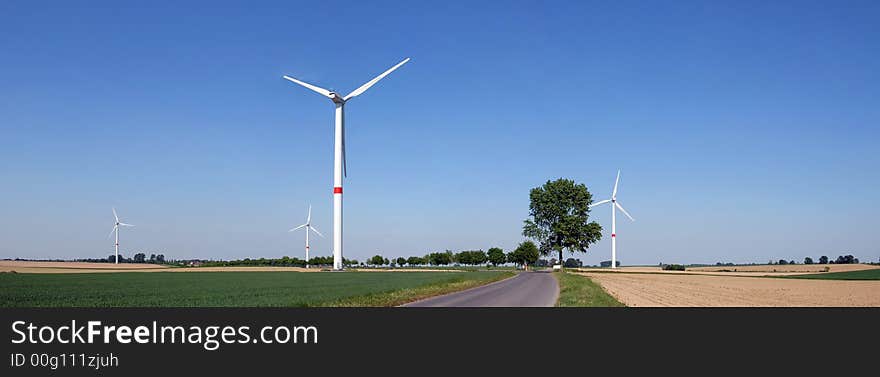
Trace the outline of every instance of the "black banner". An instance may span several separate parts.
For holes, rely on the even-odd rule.
[[[703,363],[716,366],[720,363],[784,366],[786,371],[821,362],[850,366],[850,362],[876,357],[876,347],[860,347],[861,341],[876,345],[880,308],[858,309],[829,308],[763,309],[507,308],[282,308],[204,308],[182,309],[120,308],[112,309],[1,309],[4,375],[177,375],[189,371],[227,375],[260,372],[290,373],[356,371],[407,371],[460,372],[462,368],[479,367],[519,373],[528,370],[602,368],[655,368],[659,372]]]

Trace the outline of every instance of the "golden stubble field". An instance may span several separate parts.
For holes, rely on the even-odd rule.
[[[684,274],[691,275],[695,274],[733,276],[781,276],[831,272],[844,272],[871,269],[880,269],[880,266],[861,264],[841,264],[817,265],[765,265],[731,266],[688,267],[686,271],[667,271],[655,266],[626,266],[615,269],[605,268],[579,268],[575,271],[591,273],[651,273],[674,274]]]
[[[825,307],[880,306],[880,281],[860,281],[797,279],[790,279],[765,277],[809,273],[810,266],[803,266],[800,271],[773,272],[773,268],[786,266],[748,266],[749,271],[728,272],[718,272],[722,269],[733,269],[729,267],[700,269],[696,271],[676,272],[642,268],[619,269],[614,272],[587,270],[578,273],[588,277],[600,285],[613,296],[628,306],[639,307]],[[832,273],[876,268],[880,267],[867,265],[830,265]]]

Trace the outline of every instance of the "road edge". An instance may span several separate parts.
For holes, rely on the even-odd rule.
[[[456,294],[467,291],[485,287],[504,282],[517,277],[522,273],[517,271],[513,276],[503,279],[494,281],[489,283],[457,291],[445,293],[440,295],[432,296],[409,302],[396,306],[397,307],[408,307],[413,304],[449,295]],[[557,285],[558,288],[558,282]]]

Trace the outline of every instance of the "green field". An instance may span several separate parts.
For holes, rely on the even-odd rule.
[[[578,275],[571,273],[562,272],[560,273],[554,273],[559,283],[560,289],[559,297],[556,306],[563,307],[618,307],[625,306],[608,293],[598,284],[584,276]]]
[[[841,272],[814,274],[800,275],[788,276],[785,278],[811,279],[834,280],[880,280],[880,269],[871,269],[869,270],[865,270]]]
[[[39,274],[0,274],[0,307],[292,307],[315,306],[392,306],[423,298],[468,288],[511,276],[511,272],[481,271],[477,272],[351,272],[339,273],[261,272],[154,272]]]

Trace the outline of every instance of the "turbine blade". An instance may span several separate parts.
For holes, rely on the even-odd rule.
[[[119,223],[119,225],[124,226],[132,227],[135,225],[131,224],[123,223]]]
[[[342,151],[343,169],[344,177],[348,178],[347,177],[347,161],[346,157],[345,138],[345,127],[343,122],[342,129]]]
[[[304,227],[308,225],[309,224],[304,224],[289,230],[289,232],[291,232],[299,229]]]
[[[310,224],[311,214],[311,205],[309,205],[308,215],[307,219],[307,223],[305,224]]]
[[[615,202],[615,206],[627,216],[631,221],[635,221],[633,217],[618,203],[620,202]]]
[[[618,170],[617,177],[615,181],[615,184],[613,189],[612,198],[615,198],[617,193],[619,180],[620,174],[620,170]]]
[[[410,60],[410,58],[407,58],[402,61],[396,65],[392,67],[378,76],[364,84],[343,98],[346,101],[359,95],[364,92],[380,80]]]
[[[609,199],[605,199],[607,200],[601,200],[603,201],[596,202],[588,206],[588,208],[590,208],[606,203],[612,201]]]
[[[117,227],[115,224],[114,226],[110,233],[109,233],[107,238],[109,239],[113,234],[116,231]]]
[[[118,216],[115,210],[115,208],[112,208],[113,213],[116,221],[118,224],[119,220]]]
[[[318,230],[311,226],[309,226],[309,230],[310,229],[323,238],[325,238]]]
[[[330,91],[310,84],[296,79],[292,77],[285,75],[283,78],[307,88],[320,94],[324,96],[332,99],[333,97]]]

